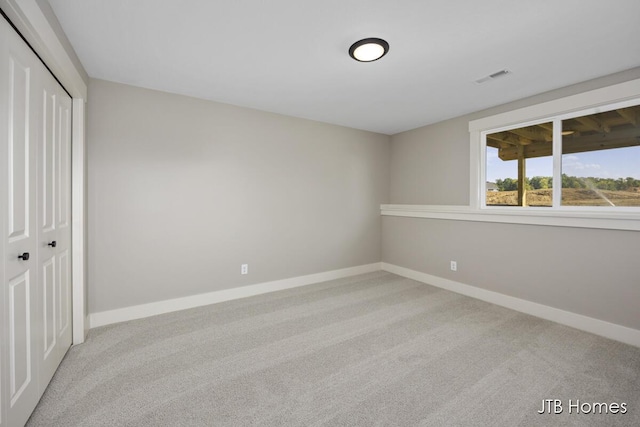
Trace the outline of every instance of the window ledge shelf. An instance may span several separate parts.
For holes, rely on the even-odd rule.
[[[490,222],[520,224],[550,226],[640,231],[640,214],[636,213],[585,211],[550,211],[543,208],[527,208],[526,212],[522,211],[517,208],[513,209],[509,208],[491,209],[473,209],[468,206],[424,205],[392,204],[382,204],[381,209],[381,215],[388,216],[439,219],[463,221]]]

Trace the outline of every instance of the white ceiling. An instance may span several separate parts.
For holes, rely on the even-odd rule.
[[[88,74],[92,77],[357,128],[392,134],[582,81],[640,66],[640,0],[211,0],[49,0]],[[390,51],[382,60],[360,64],[347,55],[351,43],[366,37],[381,37],[390,43]],[[478,86],[474,81],[505,68],[513,74]]]

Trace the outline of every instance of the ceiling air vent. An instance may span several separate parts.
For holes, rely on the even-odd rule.
[[[481,84],[507,75],[512,73],[508,70],[507,69],[503,69],[503,70],[498,71],[475,81],[477,84]]]

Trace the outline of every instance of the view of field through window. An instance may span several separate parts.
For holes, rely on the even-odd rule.
[[[553,205],[553,155],[561,156],[561,185],[556,184],[556,188],[561,187],[561,206],[640,206],[640,106],[635,106],[562,120],[562,153],[553,153],[553,121],[486,135],[486,206],[518,206],[549,207]]]

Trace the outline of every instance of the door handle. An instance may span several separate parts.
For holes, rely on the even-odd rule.
[[[56,241],[55,240],[51,242],[46,245],[53,247],[54,249],[57,245]]]
[[[18,256],[18,258],[23,260],[25,261],[29,260],[30,256],[31,255],[27,252],[22,253],[24,254]]]

